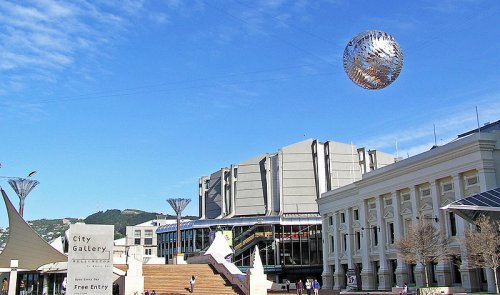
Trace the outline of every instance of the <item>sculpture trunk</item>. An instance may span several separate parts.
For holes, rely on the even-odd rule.
[[[181,218],[179,213],[177,216],[177,237],[176,241],[177,247],[177,253],[181,253],[181,244],[180,227],[180,222]]]

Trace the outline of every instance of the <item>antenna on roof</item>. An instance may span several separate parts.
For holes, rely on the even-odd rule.
[[[480,125],[479,121],[478,110],[477,106],[475,107],[476,111],[476,117],[478,128],[478,132],[480,135]]]
[[[433,124],[434,133],[434,137],[435,145],[433,146],[437,146],[437,142],[436,131],[435,124]]]

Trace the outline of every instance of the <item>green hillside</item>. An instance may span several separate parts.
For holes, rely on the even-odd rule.
[[[65,231],[69,229],[70,224],[81,222],[88,224],[100,224],[115,225],[115,239],[124,237],[126,233],[126,226],[135,225],[157,218],[175,219],[176,217],[172,215],[165,215],[153,212],[148,212],[132,209],[126,209],[122,211],[117,209],[109,209],[111,210],[101,211],[90,215],[84,219],[73,218],[55,219],[43,219],[28,221],[32,228],[46,241],[50,241],[63,235]],[[0,230],[0,251],[7,237],[7,230]],[[195,216],[185,216],[182,218],[191,219],[199,219]]]
[[[141,211],[139,210],[127,209],[122,211],[117,209],[110,209],[112,210],[101,211],[93,214],[84,219],[84,223],[89,224],[100,224],[115,225],[115,239],[125,237],[126,231],[126,226],[135,225],[157,218],[157,216],[164,216],[159,213]],[[167,215],[166,218],[169,219],[175,219],[175,216]]]

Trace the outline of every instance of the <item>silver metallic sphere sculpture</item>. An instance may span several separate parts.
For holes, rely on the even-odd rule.
[[[348,76],[355,84],[366,89],[381,89],[392,83],[399,76],[403,63],[403,54],[399,45],[391,35],[385,32],[378,30],[371,30],[359,34],[348,43],[344,51],[343,60],[344,68]]]

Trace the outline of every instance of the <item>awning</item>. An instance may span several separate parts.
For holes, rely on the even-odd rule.
[[[493,219],[500,220],[500,188],[496,188],[491,190],[490,190],[477,194],[455,201],[441,208],[443,210],[447,210],[451,211],[460,216],[466,220],[473,223],[476,219],[483,215],[489,216]]]
[[[9,222],[9,235],[4,249],[0,254],[0,268],[10,268],[10,260],[18,260],[18,269],[36,270],[41,266],[50,263],[68,261],[68,257],[51,246],[36,233],[25,221],[19,214],[7,196],[4,190],[0,188],[7,210]]]

